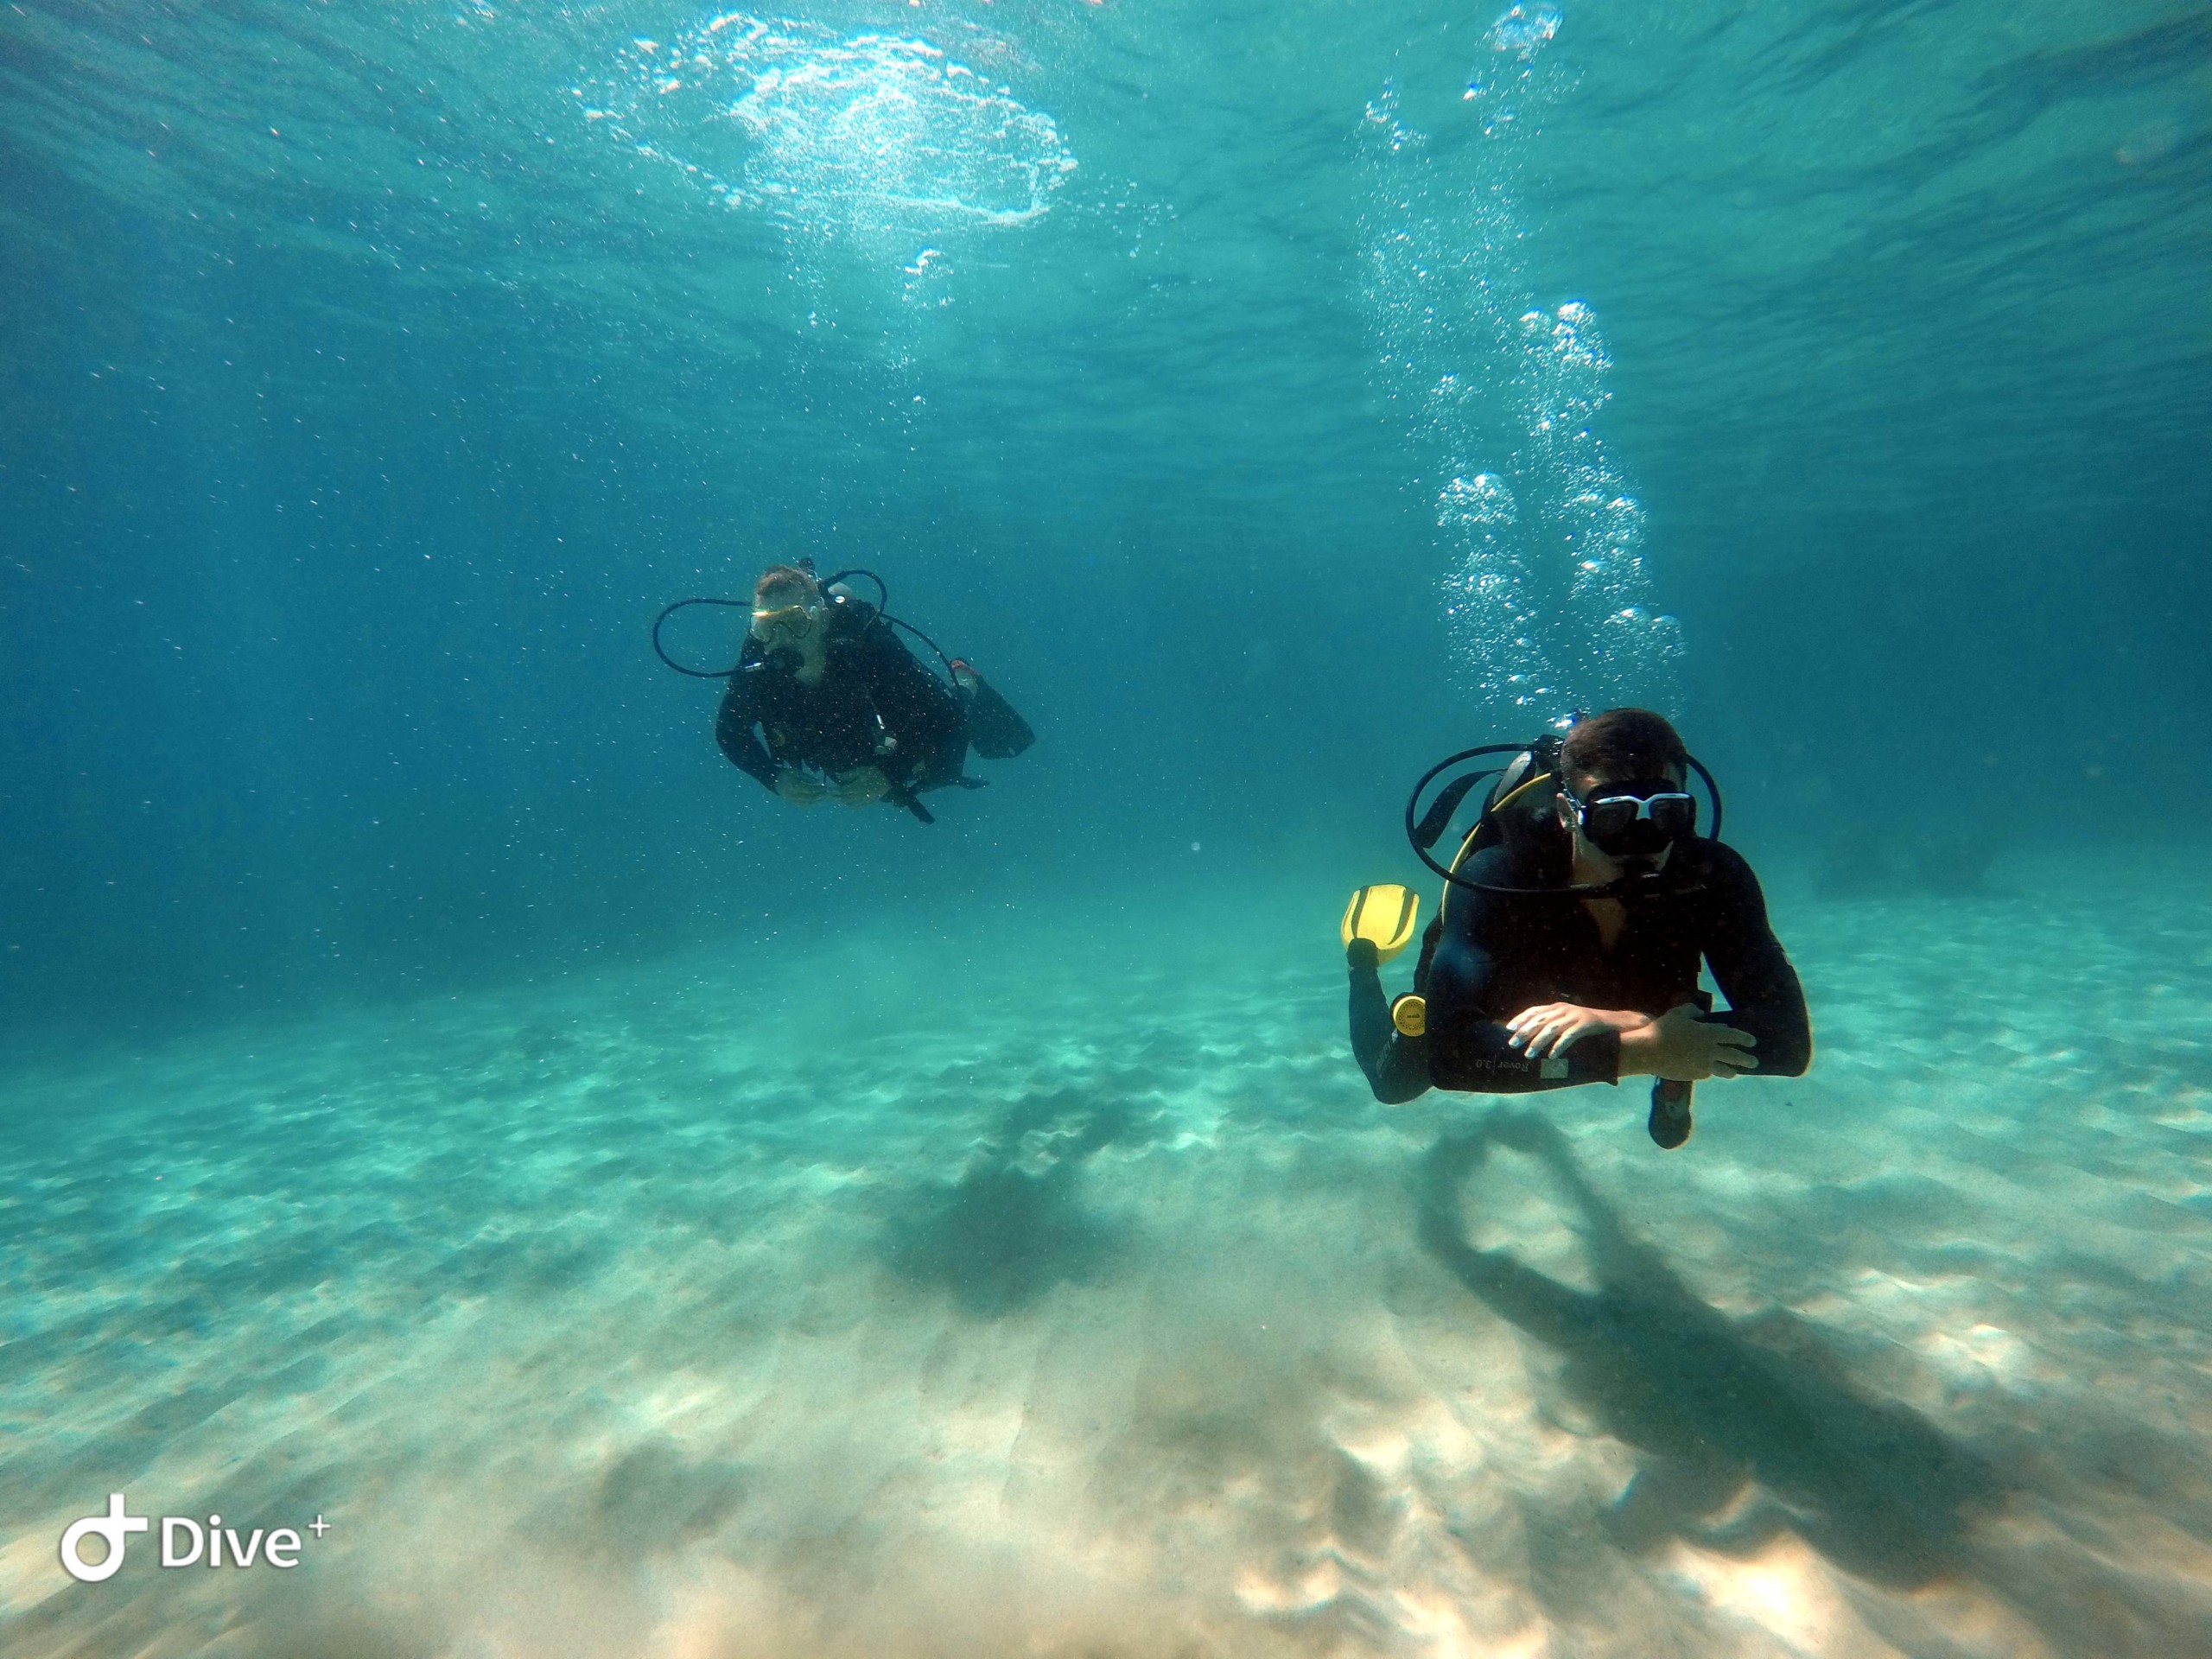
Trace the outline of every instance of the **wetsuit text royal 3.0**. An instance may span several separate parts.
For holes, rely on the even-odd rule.
[[[917,792],[959,781],[967,745],[966,713],[957,693],[917,660],[887,626],[876,626],[874,607],[853,600],[829,612],[828,662],[821,681],[810,686],[800,680],[784,653],[768,654],[749,637],[717,716],[716,741],[731,761],[772,789],[783,765],[810,766],[834,777],[874,766],[890,780],[895,797],[909,802]]]
[[[1425,1033],[1409,1036],[1396,1031],[1376,973],[1354,968],[1351,1008],[1353,1049],[1378,1099],[1391,1104],[1411,1099],[1431,1086],[1478,1093],[1523,1093],[1618,1079],[1620,1039],[1608,1032],[1584,1036],[1562,1057],[1535,1061],[1510,1045],[1503,1021],[1547,1001],[1659,1014],[1688,1001],[1710,1007],[1699,988],[1700,962],[1708,964],[1727,1007],[1713,1017],[1756,1038],[1757,1075],[1801,1076],[1811,1059],[1809,1023],[1800,982],[1770,925],[1758,878],[1740,855],[1719,842],[1691,837],[1678,843],[1660,875],[1622,901],[1626,921],[1609,947],[1581,899],[1571,894],[1501,893],[1452,887],[1419,982],[1425,1001]],[[1570,845],[1561,835],[1477,851],[1460,868],[1470,880],[1503,888],[1564,887],[1570,882]]]

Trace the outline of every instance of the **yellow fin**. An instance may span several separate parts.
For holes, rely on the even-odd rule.
[[[1410,889],[1396,884],[1377,884],[1356,890],[1347,907],[1340,928],[1341,943],[1348,950],[1355,938],[1365,938],[1375,944],[1380,962],[1388,962],[1404,950],[1414,936],[1420,907],[1419,895]]]

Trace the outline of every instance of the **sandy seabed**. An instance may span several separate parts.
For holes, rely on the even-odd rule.
[[[5,1079],[0,1385],[0,1649],[22,1658],[207,1655],[232,1659],[766,1659],[770,1656],[1849,1656],[2212,1655],[2212,885],[2191,865],[2082,887],[2079,865],[2018,861],[1984,898],[1777,899],[1777,918],[1812,995],[1820,1053],[1809,1077],[1707,1085],[1690,1147],[1663,1154],[1643,1134],[1643,1090],[1597,1087],[1513,1103],[1439,1095],[1392,1111],[1369,1100],[1344,1047],[1333,890],[1296,882],[1175,906],[1165,926],[1108,905],[962,915],[935,933],[763,943],[540,988],[192,1039]],[[115,1490],[147,1516],[221,1515],[238,1530],[329,1522],[295,1570],[162,1568],[144,1537],[105,1584],[67,1579],[56,1541]]]

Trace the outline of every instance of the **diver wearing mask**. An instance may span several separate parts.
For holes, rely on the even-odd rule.
[[[1516,828],[1469,838],[1424,950],[1417,997],[1385,1001],[1372,938],[1349,938],[1353,1049],[1378,1099],[1397,1104],[1433,1086],[1478,1093],[1522,1093],[1645,1075],[1662,1081],[1654,1090],[1649,1132],[1662,1147],[1679,1147],[1690,1135],[1690,1083],[1748,1074],[1800,1076],[1809,1065],[1812,1039],[1799,980],[1770,928],[1758,879],[1739,853],[1696,833],[1696,800],[1687,791],[1689,756],[1672,725],[1650,711],[1622,708],[1580,720],[1559,743],[1551,773],[1530,778]],[[1728,1007],[1717,1016],[1699,985],[1700,963],[1708,964]]]
[[[947,660],[950,683],[920,664],[889,626],[895,620],[835,582],[826,588],[810,567],[779,564],[766,570],[756,583],[746,642],[719,709],[715,740],[729,760],[787,801],[806,806],[831,797],[851,807],[887,800],[928,823],[931,817],[917,798],[922,791],[951,785],[978,785],[962,772],[970,740],[989,759],[1019,753],[1033,738],[1025,722],[964,661]]]

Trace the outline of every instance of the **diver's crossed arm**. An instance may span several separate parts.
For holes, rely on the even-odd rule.
[[[1731,851],[1714,875],[1725,890],[1713,936],[1702,942],[1705,957],[1728,1007],[1714,1016],[1714,1020],[1749,1033],[1756,1041],[1758,1075],[1798,1077],[1808,1069],[1813,1053],[1808,1011],[1800,980],[1770,926],[1760,885],[1747,862]]]
[[[1765,920],[1764,904],[1747,865],[1738,858],[1723,875],[1729,886],[1713,937],[1703,943],[1717,982],[1732,1006],[1711,1020],[1690,1002],[1660,1013],[1595,1008],[1553,999],[1510,1008],[1501,986],[1513,980],[1486,939],[1483,912],[1474,912],[1440,943],[1426,993],[1432,1076],[1440,1086],[1483,1093],[1535,1092],[1642,1074],[1686,1082],[1760,1072],[1799,1076],[1810,1058],[1802,990]]]
[[[1505,1094],[1543,1091],[1595,1082],[1617,1082],[1619,1073],[1621,1037],[1615,1028],[1593,1028],[1560,1052],[1529,1055],[1510,1023],[1492,1017],[1490,1008],[1500,969],[1495,955],[1476,938],[1446,935],[1433,962],[1426,993],[1432,1074],[1438,1086],[1474,1092]]]

